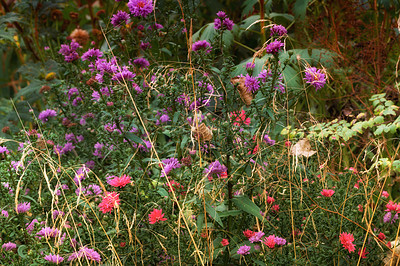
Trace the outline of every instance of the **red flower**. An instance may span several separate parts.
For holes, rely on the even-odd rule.
[[[249,238],[253,236],[253,235],[256,233],[248,229],[244,231],[243,230],[243,235],[244,233],[245,237]]]
[[[267,204],[270,204],[275,202],[275,199],[272,197],[268,196],[267,199]]]
[[[276,204],[272,206],[272,210],[276,212],[277,212],[281,209],[280,208],[278,204]]]
[[[223,245],[221,246],[225,246],[229,245],[229,243],[228,239],[222,239],[221,244]]]
[[[125,247],[126,246],[126,242],[120,242],[120,247]]]
[[[266,237],[263,242],[266,245],[270,248],[273,249],[275,246],[275,236],[273,235],[269,235],[271,236]]]
[[[149,215],[149,222],[150,224],[154,224],[160,221],[166,221],[167,219],[168,218],[164,218],[164,214],[162,213],[162,209],[158,210],[159,209],[153,209],[153,210]]]
[[[349,252],[350,253],[355,251],[355,246],[352,242],[354,241],[354,237],[353,234],[349,234],[349,233],[344,232],[340,234],[340,241],[344,248],[348,250]]]
[[[323,189],[321,193],[321,195],[325,196],[326,197],[331,197],[335,192],[335,191],[330,189],[326,190],[328,189]]]
[[[229,114],[229,115],[232,121],[232,117],[236,119],[235,120],[234,125],[236,126],[240,126],[241,124],[242,123],[246,125],[249,125],[251,121],[250,117],[246,118],[244,110],[241,110],[240,113],[233,112]]]
[[[112,179],[108,181],[108,185],[109,184],[114,187],[121,187],[121,188],[125,186],[131,182],[131,177],[127,175],[122,175],[121,177],[117,177],[117,176]]]
[[[102,213],[107,213],[112,211],[113,208],[117,207],[120,203],[119,194],[115,192],[106,192],[106,196],[104,197],[102,201],[99,205],[100,211],[104,212]]]
[[[366,255],[370,253],[368,252],[366,252],[366,248],[365,246],[362,252],[361,252],[361,248],[359,249],[358,254],[359,256],[361,254],[361,258],[366,258]]]
[[[359,212],[363,212],[363,207],[360,203],[358,206],[358,210]]]
[[[379,232],[378,238],[383,241],[383,240],[387,239],[386,238],[385,234],[381,232],[380,234]]]
[[[228,177],[227,172],[223,172],[220,174],[220,178],[224,178],[224,179]]]

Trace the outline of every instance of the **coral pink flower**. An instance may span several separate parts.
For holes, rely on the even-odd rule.
[[[162,209],[158,210],[159,209],[153,209],[153,210],[149,215],[149,222],[150,224],[154,224],[160,221],[166,221],[167,219],[168,218],[164,218],[164,214],[162,213]]]
[[[254,232],[249,229],[248,229],[244,231],[243,230],[243,234],[244,234],[246,238],[250,238],[250,237],[254,236],[255,232]]]
[[[278,212],[280,210],[280,206],[277,204],[276,204],[272,206],[272,210],[276,212]]]
[[[330,189],[326,190],[328,189],[323,189],[321,193],[321,195],[325,196],[326,197],[331,197],[335,192],[335,191]]]
[[[275,199],[272,197],[268,196],[267,199],[267,204],[270,204],[275,202]]]
[[[380,234],[379,232],[378,238],[383,241],[383,240],[387,239],[386,238],[385,234],[381,232]]]
[[[120,204],[119,194],[115,192],[106,192],[106,196],[104,197],[102,201],[99,205],[100,211],[103,211],[101,212],[106,213],[110,212],[116,207]]]
[[[266,245],[270,248],[272,249],[274,248],[276,243],[275,242],[275,236],[273,235],[269,235],[271,236],[266,237],[263,242]]]
[[[108,181],[108,185],[109,184],[114,187],[119,187],[121,188],[125,186],[131,182],[131,177],[127,175],[121,175],[123,176],[119,177],[116,176],[112,179]]]
[[[353,234],[345,233],[347,232],[342,232],[340,235],[340,241],[344,248],[348,250],[349,252],[350,253],[355,251],[355,246],[352,242],[354,241],[354,237]]]
[[[389,201],[389,202],[386,206],[387,209],[384,211],[391,211],[400,212],[400,206],[399,204],[392,202],[394,201]]]
[[[389,193],[387,191],[383,191],[382,193],[382,197],[387,198],[389,197]]]
[[[229,115],[232,121],[232,118],[234,118],[234,125],[237,126],[241,126],[242,123],[246,125],[249,125],[251,121],[250,117],[246,118],[245,111],[243,110],[241,110],[240,113],[233,112],[229,114]]]
[[[229,245],[229,243],[228,239],[222,239],[221,244],[223,245],[221,246],[225,246]]]
[[[359,255],[361,255],[361,258],[366,258],[366,255],[370,253],[368,252],[366,252],[366,248],[365,246],[363,250],[361,253],[361,248],[359,249],[358,254]]]

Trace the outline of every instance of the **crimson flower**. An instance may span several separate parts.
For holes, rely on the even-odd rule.
[[[113,208],[117,207],[120,203],[119,194],[115,192],[106,192],[106,196],[104,197],[102,201],[99,205],[100,211],[104,212],[102,213],[107,213],[112,211]]]
[[[127,175],[121,175],[123,176],[119,177],[116,176],[112,179],[108,181],[108,185],[109,184],[114,187],[121,187],[121,188],[125,186],[131,182],[131,177]]]
[[[321,195],[323,195],[325,197],[331,197],[335,192],[334,190],[328,189],[323,189],[321,193]]]
[[[166,221],[167,219],[168,218],[164,218],[164,214],[162,213],[162,209],[158,210],[159,209],[153,209],[153,210],[149,215],[149,222],[150,224],[154,224],[160,221]]]
[[[344,232],[343,231],[340,235],[340,241],[344,248],[348,250],[349,252],[350,253],[355,251],[355,246],[352,242],[354,241],[354,237],[353,234],[348,233]]]
[[[229,245],[229,243],[228,239],[222,239],[221,244],[223,245],[221,246],[225,246]]]

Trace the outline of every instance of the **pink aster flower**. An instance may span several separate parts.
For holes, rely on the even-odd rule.
[[[57,228],[45,227],[41,229],[36,235],[43,237],[54,237],[54,238],[58,236],[60,232]]]
[[[153,210],[149,215],[149,222],[150,224],[154,224],[160,221],[166,221],[167,219],[168,218],[164,218],[164,214],[162,213],[162,209],[158,210],[159,209],[153,209]]]
[[[222,239],[221,244],[223,245],[221,246],[225,246],[229,245],[229,243],[228,239]]]
[[[251,120],[248,116],[246,119],[245,111],[243,110],[241,110],[240,113],[233,112],[229,114],[229,118],[230,117],[232,121],[233,118],[235,122],[233,124],[236,126],[241,126],[242,124],[249,125],[251,122]]]
[[[389,197],[389,193],[387,191],[383,191],[382,193],[382,197],[387,198]]]
[[[266,237],[263,242],[266,245],[270,248],[272,249],[274,248],[276,243],[275,240],[275,236],[273,235],[269,235],[271,236]]]
[[[44,259],[50,262],[51,263],[59,264],[59,263],[63,262],[64,258],[61,256],[57,254],[58,255],[49,254],[44,257]]]
[[[210,53],[212,48],[210,43],[205,40],[201,40],[196,42],[192,44],[192,51],[198,51],[203,50],[207,53]]]
[[[6,251],[11,251],[11,250],[16,248],[17,246],[15,243],[9,242],[4,244],[3,243],[2,248]]]
[[[102,201],[99,205],[100,211],[104,212],[102,213],[106,213],[110,212],[120,204],[119,194],[115,192],[106,192],[106,196],[104,197]]]
[[[112,16],[111,20],[111,24],[115,27],[119,27],[123,24],[127,24],[130,17],[128,13],[120,10],[117,13]]]
[[[114,187],[119,187],[121,188],[125,186],[131,182],[131,177],[127,175],[121,175],[123,176],[119,177],[116,176],[112,179],[108,181],[108,185],[109,184]]]
[[[26,202],[18,204],[17,208],[16,209],[17,213],[25,213],[29,211],[30,209],[30,202]]]
[[[57,116],[57,112],[56,111],[51,109],[48,109],[43,111],[39,114],[38,119],[39,119],[44,123],[48,122],[48,120],[50,117],[54,117]]]
[[[355,251],[355,246],[352,242],[354,241],[354,237],[353,234],[345,233],[347,232],[342,232],[340,235],[340,241],[344,248],[348,250],[349,252],[350,253]]]
[[[273,25],[270,30],[271,32],[271,36],[275,35],[275,34],[279,36],[282,36],[287,34],[287,30],[284,26],[280,25]]]
[[[138,17],[140,16],[145,17],[151,13],[153,12],[153,4],[152,0],[129,0],[128,4],[127,5],[129,9],[133,16]]]
[[[310,67],[305,69],[305,76],[304,81],[305,79],[306,83],[311,84],[316,90],[316,91],[324,87],[326,80],[325,74],[323,73],[321,69],[318,69],[314,67]]]
[[[335,192],[334,190],[328,189],[323,189],[321,193],[322,196],[327,197],[331,197]]]
[[[262,237],[266,234],[265,233],[261,231],[257,232],[255,232],[253,236],[249,238],[249,240],[251,243],[260,242]]]
[[[247,255],[251,253],[249,252],[251,248],[250,246],[244,245],[242,246],[240,246],[237,252],[237,254],[245,256],[243,255]]]
[[[72,261],[76,259],[83,258],[84,261],[86,259],[98,262],[102,261],[100,256],[94,249],[90,249],[86,247],[80,247],[82,248],[78,251],[73,253],[68,259],[68,261]]]

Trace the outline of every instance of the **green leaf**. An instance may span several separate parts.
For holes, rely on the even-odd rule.
[[[29,248],[25,245],[21,245],[19,246],[17,251],[19,256],[23,259],[25,259],[27,257],[27,253],[25,251]]]
[[[380,124],[384,123],[384,117],[382,116],[378,116],[373,119],[375,125],[376,124]]]
[[[146,146],[145,142],[139,137],[134,134],[135,133],[130,132],[126,132],[125,135],[126,138],[138,144],[142,144],[142,145]]]
[[[258,0],[246,0],[242,5],[242,17],[244,17],[248,15],[253,11],[254,5],[258,3]]]
[[[230,210],[226,211],[219,213],[219,215],[221,218],[229,216],[236,216],[243,213],[243,211],[239,210]]]
[[[248,213],[253,215],[262,220],[264,218],[260,213],[260,208],[246,196],[240,196],[242,197],[237,197],[232,199],[232,200],[237,207],[242,210]]]
[[[40,89],[43,85],[43,82],[38,80],[33,80],[29,85],[23,88],[18,92],[14,98],[14,101],[16,101],[22,96],[24,96],[28,102],[33,102],[41,98],[40,94],[39,93]]]
[[[188,135],[185,135],[183,138],[180,146],[182,150],[184,147],[185,147],[187,142],[189,138]]]
[[[162,48],[159,50],[169,55],[170,56],[172,56],[172,52],[166,48],[164,48],[166,47]]]
[[[294,16],[286,13],[279,13],[271,12],[269,15],[270,18],[273,19],[271,18],[281,17],[291,22],[294,21]]]
[[[295,17],[301,19],[299,20],[304,20],[306,15],[307,5],[308,7],[309,0],[296,0],[296,1],[293,7],[293,12],[295,15]]]
[[[214,220],[222,227],[223,227],[223,224],[221,219],[219,215],[215,209],[209,205],[210,204],[206,202],[205,205],[206,205],[206,209],[207,213],[209,213]]]
[[[159,187],[157,191],[162,197],[168,197],[169,196],[168,192],[164,189],[165,188]]]
[[[394,162],[393,160],[392,167],[393,171],[400,173],[400,160],[395,160]]]
[[[2,29],[0,29],[0,40],[7,40],[14,43],[15,42],[14,37],[14,36],[16,32],[16,30],[12,28],[6,31]]]

